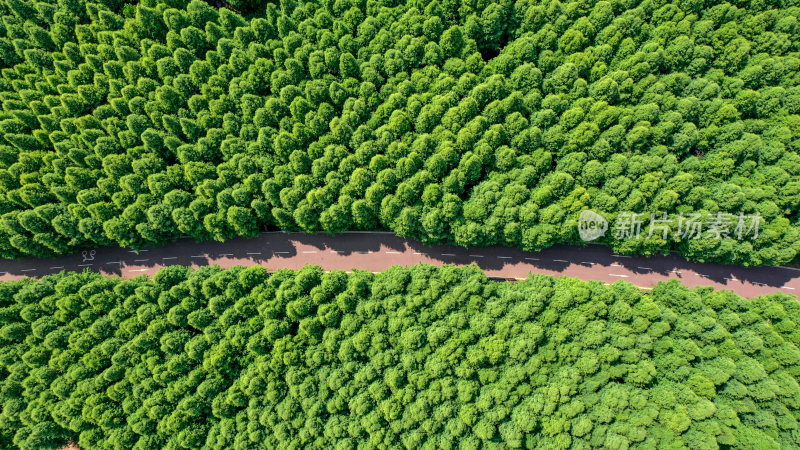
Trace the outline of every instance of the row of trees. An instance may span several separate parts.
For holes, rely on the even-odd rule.
[[[172,265],[151,278],[119,279],[88,272],[53,275],[37,280],[0,282],[0,446],[27,449],[53,448],[73,438],[82,448],[354,448],[364,446],[413,448],[462,445],[472,448],[498,444],[513,448],[662,448],[788,448],[800,446],[800,349],[796,321],[800,308],[795,298],[778,294],[748,300],[711,288],[688,289],[675,281],[659,285],[649,294],[623,282],[612,285],[536,275],[520,283],[490,282],[478,268],[396,267],[376,275],[370,272],[323,272],[318,266],[269,274],[261,267],[195,270]]]
[[[767,2],[737,7],[727,3],[590,1],[399,2],[373,1],[231,3],[248,17],[195,0],[37,2],[2,0],[0,36],[0,257],[61,254],[85,245],[112,244],[137,247],[169,241],[181,235],[220,240],[252,234],[266,225],[312,232],[387,229],[428,242],[474,245],[506,244],[534,251],[558,243],[579,243],[575,220],[587,208],[615,215],[621,212],[758,214],[765,219],[757,240],[605,239],[618,251],[648,254],[676,249],[687,257],[748,265],[790,263],[800,250],[800,228],[794,223],[800,206],[798,139],[800,103],[797,7],[773,7]]]

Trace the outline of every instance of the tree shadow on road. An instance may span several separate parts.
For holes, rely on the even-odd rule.
[[[529,252],[514,248],[495,246],[465,248],[453,245],[427,245],[412,239],[401,238],[391,233],[372,233],[350,232],[336,235],[274,232],[265,232],[253,238],[237,238],[222,242],[211,241],[199,242],[189,239],[179,239],[165,246],[144,248],[138,251],[122,248],[103,247],[83,250],[72,255],[43,259],[28,258],[0,261],[0,274],[37,277],[62,271],[80,271],[88,269],[106,274],[129,277],[141,274],[153,274],[157,268],[175,264],[198,267],[217,265],[224,267],[242,265],[283,266],[296,266],[299,257],[308,264],[323,264],[326,251],[342,256],[373,253],[383,253],[381,262],[395,265],[422,263],[462,265],[474,264],[492,276],[506,276],[500,272],[519,266],[528,273],[545,272],[555,274],[583,272],[589,280],[596,274],[609,275],[616,271],[630,275],[676,278],[692,285],[703,285],[703,279],[723,285],[739,281],[779,289],[800,275],[791,269],[770,267],[746,268],[724,264],[690,262],[674,254],[649,257],[618,255],[603,245],[571,246],[559,245],[537,252]]]

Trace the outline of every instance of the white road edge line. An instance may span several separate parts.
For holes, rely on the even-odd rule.
[[[456,256],[455,254],[449,253],[443,253],[440,255],[445,256]]]
[[[21,272],[23,272],[36,271],[36,269],[34,268],[32,269],[21,269]]]
[[[469,256],[470,257],[481,258],[485,257],[483,255],[471,254],[467,256]]]
[[[613,254],[612,255],[613,257],[626,258],[632,258],[632,256],[625,255]]]
[[[399,254],[402,252],[392,251],[387,251],[384,253],[389,254]]]
[[[782,289],[795,290],[795,288],[786,286],[781,286]]]
[[[107,264],[116,264],[120,265],[123,263],[120,261],[111,261],[109,262],[104,263]]]
[[[168,259],[170,260],[177,259],[177,257],[162,257],[162,259]]]
[[[620,274],[607,274],[610,276],[625,278],[629,277],[628,275]]]
[[[57,270],[58,269],[64,269],[64,266],[54,266],[49,268],[52,270],[55,269]]]
[[[204,255],[192,255],[191,258],[205,258],[208,256]]]
[[[654,270],[651,268],[647,267],[637,266],[638,269],[645,270]]]
[[[591,265],[596,264],[592,262],[588,262],[584,261],[580,263],[582,264],[586,264]]]
[[[250,255],[260,255],[263,253],[259,252],[248,252],[245,254]]]
[[[509,256],[497,256],[497,258],[502,259],[510,259],[513,257]]]
[[[560,262],[569,263],[569,261],[568,260],[558,259],[553,259],[554,262]]]
[[[80,267],[86,267],[94,265],[92,264],[80,264],[76,266]]]
[[[541,260],[539,258],[527,257],[523,259],[525,259],[526,260],[537,261]]]
[[[139,260],[134,260],[134,262],[145,262],[150,260],[148,259],[137,259]]]

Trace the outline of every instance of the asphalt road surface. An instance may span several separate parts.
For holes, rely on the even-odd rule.
[[[197,267],[217,264],[221,267],[260,265],[272,270],[283,268],[299,269],[306,265],[318,265],[327,270],[348,270],[359,269],[377,272],[395,265],[411,266],[420,263],[462,265],[477,264],[490,278],[523,279],[530,273],[539,273],[612,283],[621,280],[632,283],[642,288],[651,288],[658,282],[676,278],[689,287],[706,286],[731,290],[744,297],[780,292],[796,295],[800,292],[800,269],[785,267],[764,267],[748,268],[712,263],[693,263],[676,256],[641,257],[617,255],[605,246],[557,246],[535,253],[499,246],[466,248],[454,246],[430,246],[389,233],[371,232],[350,232],[333,236],[321,234],[266,232],[252,239],[239,238],[224,242],[199,242],[186,238],[163,246],[136,251],[124,248],[104,247],[50,259],[27,258],[16,260],[0,260],[0,280],[12,280],[27,277],[38,277],[63,271],[79,271],[89,269],[109,275],[128,277],[154,274],[161,267],[178,264]]]

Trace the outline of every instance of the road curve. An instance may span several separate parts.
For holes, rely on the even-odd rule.
[[[513,279],[525,278],[530,273],[542,273],[555,276],[567,276],[610,283],[622,280],[646,289],[661,281],[678,278],[686,287],[707,286],[731,290],[744,298],[777,292],[795,295],[800,292],[800,269],[785,267],[764,267],[748,268],[712,263],[693,263],[676,256],[643,257],[615,255],[605,246],[556,246],[536,253],[498,246],[468,248],[443,245],[430,246],[389,233],[371,232],[351,232],[334,235],[275,232],[265,232],[253,239],[238,238],[224,242],[198,242],[187,238],[159,247],[146,248],[137,252],[126,248],[103,247],[51,259],[28,258],[16,260],[0,260],[0,280],[11,280],[69,271],[93,270],[104,274],[131,277],[154,274],[159,268],[175,264],[198,267],[217,264],[221,267],[260,265],[272,270],[283,268],[299,269],[306,265],[318,265],[327,270],[359,270],[382,271],[393,265],[409,266],[420,263],[462,265],[476,264],[490,277]]]

